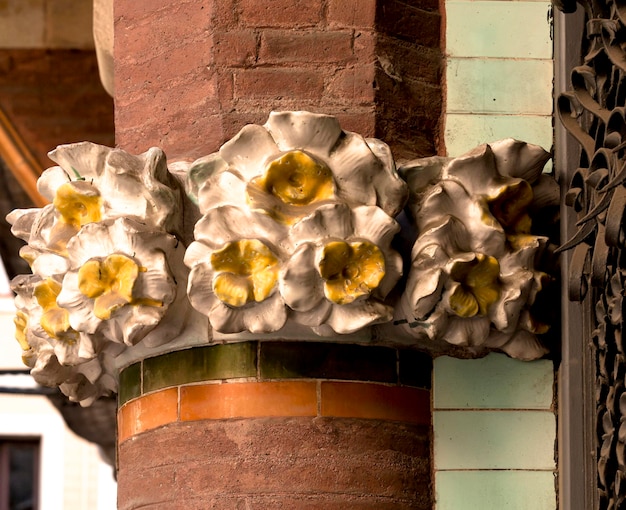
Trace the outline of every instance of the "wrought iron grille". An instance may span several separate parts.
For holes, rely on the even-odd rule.
[[[557,112],[564,127],[577,141],[581,148],[579,164],[568,185],[565,202],[577,216],[576,233],[559,249],[572,251],[568,283],[569,299],[583,303],[591,313],[590,341],[592,345],[595,376],[595,440],[596,484],[595,507],[603,510],[626,508],[626,338],[622,339],[626,272],[626,3],[622,0],[581,0],[580,4],[586,14],[582,38],[582,63],[571,70],[571,89],[557,97]],[[556,4],[564,12],[576,11],[576,2],[569,0]]]

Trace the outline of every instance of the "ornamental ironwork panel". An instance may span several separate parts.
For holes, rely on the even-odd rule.
[[[626,393],[623,386],[626,373],[626,345],[622,339],[624,282],[626,278],[626,115],[626,1],[579,1],[585,12],[585,22],[582,37],[582,63],[571,70],[571,89],[557,97],[557,110],[561,123],[580,145],[580,158],[578,167],[572,175],[565,198],[566,204],[577,217],[575,234],[560,247],[561,251],[572,250],[568,285],[569,299],[585,303],[592,309],[590,334],[595,364],[595,451],[597,467],[597,507],[603,510],[626,508]],[[574,12],[577,4],[571,0],[556,4],[563,12]]]

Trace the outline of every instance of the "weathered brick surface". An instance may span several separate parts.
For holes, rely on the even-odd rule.
[[[46,168],[54,164],[47,156],[47,152],[61,144],[88,140],[110,146],[114,145],[113,126],[113,101],[106,93],[100,84],[95,53],[91,51],[65,50],[29,50],[5,49],[0,51],[0,105],[6,112],[42,167]]]
[[[366,136],[380,136],[401,157],[434,155],[441,111],[441,84],[440,17],[435,0],[297,0],[186,0],[179,2],[124,0],[116,3],[116,63],[117,143],[133,153],[155,144],[163,147],[170,159],[189,158],[192,152],[206,154],[214,151],[245,124],[236,125],[235,120],[259,119],[263,123],[271,110],[306,110],[336,114],[345,119],[354,119],[345,129],[361,131]],[[191,100],[193,93],[185,94],[184,88],[203,90],[204,98]],[[201,129],[208,129],[211,133],[202,138]],[[187,129],[181,120],[187,117]]]
[[[377,0],[328,0],[327,5],[327,22],[331,28],[338,27],[367,28],[374,27],[375,21]]]
[[[321,22],[322,18],[323,3],[322,0],[268,0],[261,1],[257,0],[241,0],[239,3],[239,17],[243,25],[247,27],[271,27],[280,26],[299,27],[314,25]]]
[[[370,420],[303,418],[257,419],[191,422],[174,424],[148,432],[121,444],[119,450],[118,497],[120,510],[144,508],[214,508],[218,509],[247,508],[325,508],[399,509],[431,509],[429,443],[428,428]]]
[[[262,32],[259,59],[259,63],[264,64],[284,63],[299,64],[322,63],[345,63],[353,61],[353,35],[351,31],[289,30],[266,30]]]

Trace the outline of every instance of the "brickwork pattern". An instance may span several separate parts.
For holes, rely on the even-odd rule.
[[[128,510],[142,508],[285,508],[430,509],[430,377],[433,364],[429,356],[415,351],[364,345],[267,341],[251,341],[194,348],[148,358],[121,371],[118,420],[119,487],[119,508]]]
[[[116,3],[116,127],[119,145],[131,152],[142,152],[152,145],[162,146],[170,158],[194,158],[213,152],[247,123],[264,123],[270,110],[308,110],[336,115],[347,130],[381,138],[390,144],[397,156],[433,155],[441,106],[441,53],[439,48],[440,20],[437,1],[362,0],[275,0],[271,1],[243,0],[187,0],[173,3],[138,1]]]
[[[2,49],[0,53],[0,104],[26,142],[43,169],[55,164],[46,156],[48,152],[61,144],[88,140],[108,146],[114,146],[113,100],[105,92],[99,80],[95,52],[78,50]]]

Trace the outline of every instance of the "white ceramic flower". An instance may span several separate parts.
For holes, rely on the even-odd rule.
[[[58,305],[69,312],[69,323],[73,329],[90,334],[101,334],[110,341],[133,345],[150,335],[162,339],[150,341],[164,343],[167,339],[161,330],[153,331],[163,320],[163,327],[181,328],[180,313],[174,313],[172,306],[183,291],[186,278],[184,272],[175,278],[171,271],[180,271],[183,248],[174,236],[147,229],[145,225],[126,219],[121,218],[84,226],[68,245],[70,269],[63,279],[62,289],[57,298]],[[177,290],[177,279],[182,287]]]
[[[168,172],[164,155],[160,149],[152,149],[139,156],[133,156],[122,151],[87,142],[60,146],[49,154],[50,158],[62,165],[47,169],[38,180],[38,190],[52,203],[42,208],[14,210],[7,216],[7,220],[12,226],[12,233],[28,243],[20,252],[35,274],[45,277],[63,275],[68,269],[67,244],[84,225],[116,218],[133,218],[145,224],[174,233],[182,231],[182,216],[180,210],[178,185]]]
[[[376,206],[362,206],[352,209],[344,204],[328,204],[320,207],[312,214],[298,222],[290,229],[288,242],[293,253],[281,273],[280,289],[285,301],[294,312],[292,316],[294,321],[313,327],[319,334],[350,333],[369,325],[391,320],[393,309],[382,301],[402,275],[402,259],[390,246],[391,241],[399,229],[398,223]]]
[[[189,190],[197,199],[202,213],[218,205],[248,206],[266,211],[279,221],[292,224],[325,203],[342,202],[352,206],[377,205],[392,217],[398,214],[404,205],[407,195],[406,184],[399,178],[388,146],[379,140],[365,139],[359,135],[343,131],[335,117],[307,112],[273,112],[264,126],[246,125],[235,137],[221,147],[220,152],[198,160],[191,165]]]
[[[278,289],[279,271],[285,256],[278,243],[286,236],[285,227],[264,214],[231,206],[221,206],[209,210],[196,225],[195,232],[196,241],[189,246],[185,255],[185,264],[191,268],[188,287],[188,295],[192,306],[208,317],[213,329],[223,333],[237,333],[245,330],[255,333],[266,333],[276,331],[282,328],[287,318],[287,310]]]
[[[498,349],[515,356],[530,359],[542,356],[547,351],[535,334],[546,332],[547,326],[533,319],[532,309],[538,294],[551,278],[537,267],[548,241],[546,237],[533,234],[531,216],[538,208],[534,198],[533,185],[541,189],[542,196],[546,185],[553,193],[555,184],[541,177],[541,171],[549,155],[539,147],[512,140],[505,140],[491,145],[483,145],[456,159],[430,158],[409,163],[404,169],[412,192],[411,210],[417,226],[418,236],[412,251],[412,265],[401,304],[408,322],[415,330],[416,334],[462,346]]]
[[[16,293],[15,303],[17,310],[15,320],[16,338],[23,350],[23,360],[25,365],[31,368],[31,373],[37,382],[46,386],[57,386],[72,400],[87,405],[100,396],[107,395],[116,390],[116,377],[113,365],[109,360],[120,352],[119,347],[108,347],[102,338],[77,332],[69,325],[67,312],[57,305],[56,296],[60,288],[60,283],[50,278],[43,279],[35,275],[21,275],[12,280],[12,288]]]

